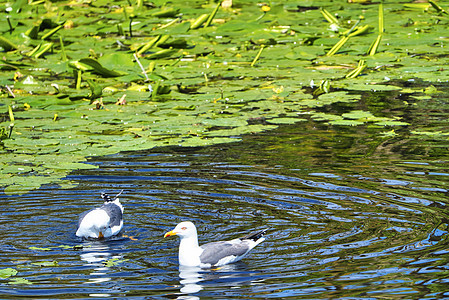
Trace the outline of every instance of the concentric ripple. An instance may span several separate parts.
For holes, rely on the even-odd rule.
[[[280,166],[238,164],[236,160],[222,161],[208,153],[197,151],[186,152],[173,150],[165,153],[142,153],[111,156],[90,161],[100,169],[78,171],[66,178],[79,184],[75,189],[62,189],[50,186],[22,196],[1,196],[0,201],[3,208],[0,225],[4,253],[0,260],[3,268],[10,267],[18,270],[18,274],[5,280],[0,287],[1,295],[11,297],[28,296],[54,298],[150,297],[155,299],[199,297],[239,298],[284,298],[381,297],[388,295],[442,296],[445,292],[437,287],[444,284],[448,266],[447,223],[446,204],[428,195],[438,192],[408,178],[395,181],[358,174],[334,174],[328,170],[317,172],[290,169]],[[223,268],[208,270],[177,269],[177,239],[164,239],[162,234],[182,220],[191,220],[197,224],[201,242],[224,238],[232,239],[253,229],[269,227],[266,241],[259,246],[243,261]],[[100,192],[117,193],[122,189],[125,214],[124,236],[104,241],[83,241],[74,236],[78,214],[100,203]],[[30,284],[11,285],[13,277],[26,279]]]

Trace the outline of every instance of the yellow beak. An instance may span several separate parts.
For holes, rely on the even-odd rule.
[[[170,231],[166,233],[165,232],[164,238],[170,236],[176,235],[177,233],[172,230],[173,231]]]

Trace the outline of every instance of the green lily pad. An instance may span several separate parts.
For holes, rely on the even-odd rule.
[[[383,121],[374,123],[375,125],[384,126],[405,126],[410,125],[409,123],[401,121],[389,120],[385,120],[387,121]]]
[[[0,269],[0,278],[4,279],[15,275],[19,272],[18,271],[12,268],[3,268],[5,269]]]
[[[99,167],[97,166],[83,163],[67,162],[60,162],[56,164],[47,164],[46,167],[52,169],[64,169],[68,170],[85,169],[94,169]]]
[[[243,119],[233,118],[216,118],[214,119],[204,119],[202,122],[203,125],[208,126],[231,127],[237,127],[247,125],[247,121]]]
[[[260,6],[245,2],[226,10],[213,2],[200,5],[184,2],[171,6],[162,1],[153,1],[150,5],[128,4],[117,8],[105,3],[72,7],[49,1],[27,5],[27,1],[19,0],[10,5],[12,33],[7,22],[0,24],[4,34],[0,46],[4,51],[0,64],[3,106],[0,130],[3,152],[0,162],[0,185],[6,193],[24,193],[49,182],[71,187],[71,182],[61,180],[72,170],[96,167],[85,163],[85,157],[174,145],[189,147],[238,141],[242,135],[256,133],[301,121],[319,122],[341,126],[367,125],[373,131],[382,126],[407,126],[401,110],[406,108],[409,122],[413,137],[425,139],[445,139],[444,129],[427,127],[415,113],[428,104],[430,109],[437,110],[444,106],[444,82],[449,81],[449,73],[446,41],[448,21],[429,4],[388,3],[388,22],[375,55],[365,55],[378,34],[369,30],[362,35],[351,36],[335,55],[325,55],[362,15],[364,25],[378,28],[378,3],[342,3],[339,7],[327,2],[298,4],[293,3],[271,4],[269,12],[263,13]],[[332,31],[317,6],[340,16],[336,31]],[[367,67],[355,79],[344,78],[362,59]],[[12,107],[15,118],[13,130],[9,137],[8,105]],[[329,85],[317,98],[316,90],[321,81]],[[63,14],[43,13],[60,11],[64,5]],[[385,100],[385,93],[391,93],[391,99]],[[52,39],[43,44],[41,37]],[[217,14],[208,20],[215,8]],[[140,54],[143,45],[148,46]]]
[[[342,120],[335,120],[329,121],[329,124],[333,125],[348,126],[356,126],[364,124],[364,122],[362,122],[354,120],[349,120],[346,119]]]
[[[31,250],[44,251],[51,251],[52,249],[50,248],[36,247],[33,246],[28,248]]]
[[[103,261],[103,265],[106,267],[113,267],[123,262],[125,262],[129,260],[127,259],[123,259],[113,258],[108,260],[104,262]]]
[[[111,70],[103,66],[101,63],[94,59],[90,58],[84,58],[79,60],[79,63],[89,66],[92,70],[101,75],[107,77],[115,77],[119,76],[126,75],[126,73]]]
[[[30,264],[42,267],[52,267],[57,266],[60,264],[56,261],[41,261],[43,262],[38,262],[32,263]]]
[[[275,124],[294,124],[298,122],[305,121],[306,121],[306,119],[294,118],[277,118],[273,119],[267,120],[268,123]]]
[[[32,282],[24,278],[14,278],[12,279],[7,283],[13,285],[19,284],[23,284],[30,285],[32,284]]]
[[[366,111],[356,110],[348,113],[342,114],[342,117],[346,119],[352,119],[357,120],[363,122],[370,122],[379,121],[379,122],[388,120],[387,118],[377,117],[375,116],[371,113]]]

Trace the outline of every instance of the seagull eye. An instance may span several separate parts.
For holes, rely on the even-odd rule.
[[[180,229],[185,230],[187,229],[187,227],[183,227]]]

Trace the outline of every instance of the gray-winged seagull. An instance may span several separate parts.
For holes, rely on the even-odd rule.
[[[241,260],[244,257],[256,246],[265,240],[263,236],[268,229],[264,229],[246,236],[228,241],[220,241],[208,243],[201,246],[198,245],[197,231],[195,225],[191,222],[188,221],[179,223],[173,230],[166,233],[164,237],[176,235],[180,236],[179,255],[179,264],[185,266],[199,267],[206,268],[213,266],[221,266]]]
[[[105,202],[102,206],[85,212],[80,215],[78,223],[78,228],[75,236],[87,238],[103,238],[110,237],[119,233],[123,226],[123,213],[124,209],[118,198],[123,191],[123,190],[112,199],[105,192],[100,195]]]

